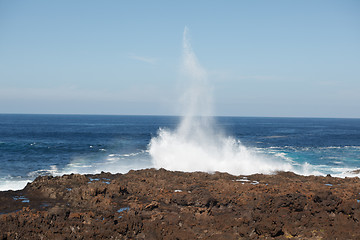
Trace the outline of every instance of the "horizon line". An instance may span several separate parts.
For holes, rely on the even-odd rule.
[[[49,115],[78,116],[135,116],[144,117],[148,116],[157,117],[184,117],[184,115],[161,114],[111,114],[91,113],[0,113],[0,115]],[[313,119],[360,119],[360,117],[330,117],[308,116],[257,116],[235,115],[212,115],[210,116],[195,116],[198,117],[230,117],[237,118],[235,117],[242,118],[292,118]]]

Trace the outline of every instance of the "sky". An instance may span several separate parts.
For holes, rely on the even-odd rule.
[[[213,90],[215,115],[227,116],[302,117],[323,117],[360,118],[360,1],[354,0],[291,0],[217,1],[213,0],[183,1],[116,1],[68,0],[40,1],[0,0],[0,113],[92,114],[151,115],[180,115],[179,102],[186,82],[180,73],[183,31],[185,27],[189,29],[192,47],[201,65],[207,71],[209,83]]]

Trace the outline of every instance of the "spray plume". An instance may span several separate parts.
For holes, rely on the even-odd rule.
[[[190,172],[197,171],[202,171],[211,172],[218,171],[227,172],[234,174],[270,173],[276,170],[292,170],[291,164],[283,162],[276,162],[254,153],[252,150],[245,147],[237,140],[231,137],[227,137],[218,129],[215,126],[212,110],[212,90],[209,84],[206,70],[201,67],[191,47],[188,35],[188,28],[185,27],[183,38],[183,47],[182,70],[184,76],[189,82],[189,86],[183,97],[184,113],[180,125],[173,131],[163,129],[159,129],[158,136],[152,139],[149,145],[149,151],[155,168],[164,168],[170,170],[186,171]]]

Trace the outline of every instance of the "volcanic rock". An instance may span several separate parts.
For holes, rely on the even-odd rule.
[[[341,178],[314,176],[300,176],[290,172],[280,172],[273,175],[258,174],[247,176],[238,176],[217,172],[212,174],[200,172],[189,173],[150,169],[120,174],[103,173],[94,175],[71,174],[59,177],[43,176],[36,179],[22,190],[0,192],[0,239],[182,239],[334,239],[360,239],[360,178]]]

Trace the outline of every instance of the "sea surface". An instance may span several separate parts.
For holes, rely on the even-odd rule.
[[[97,173],[103,171],[125,173],[132,169],[140,169],[153,167],[152,157],[149,153],[149,142],[158,136],[159,129],[175,130],[181,121],[181,117],[167,116],[116,116],[94,115],[30,115],[0,114],[0,190],[20,189],[40,175],[60,175],[70,173]],[[351,172],[360,168],[360,119],[290,118],[229,117],[215,117],[215,125],[227,135],[239,140],[243,146],[268,157],[291,164],[295,167],[302,166],[300,173],[324,175],[329,174],[342,177],[349,176],[360,176]]]

